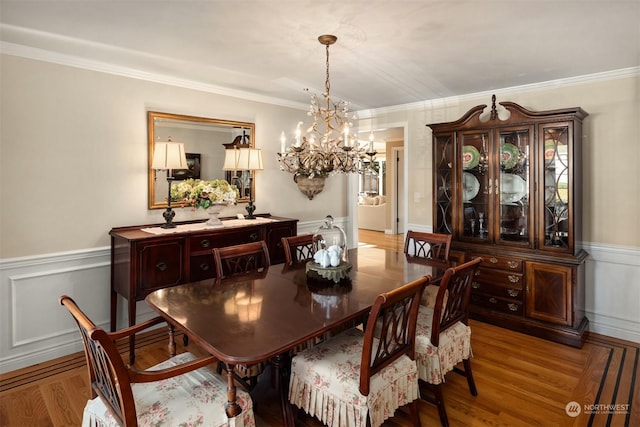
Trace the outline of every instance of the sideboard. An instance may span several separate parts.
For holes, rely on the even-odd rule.
[[[111,243],[111,293],[110,322],[111,332],[116,330],[118,294],[128,301],[128,321],[130,327],[136,322],[136,302],[142,300],[150,293],[156,290],[194,281],[215,277],[212,251],[213,247],[221,247],[263,240],[267,243],[272,264],[282,263],[286,259],[280,238],[297,235],[297,220],[267,215],[262,215],[253,220],[222,218],[224,226],[216,228],[207,227],[201,222],[190,222],[178,223],[175,229],[161,229],[158,224],[114,228],[110,231]],[[135,356],[135,338],[130,340],[130,359],[132,364]]]

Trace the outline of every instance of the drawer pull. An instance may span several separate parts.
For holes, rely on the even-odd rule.
[[[518,305],[514,303],[509,303],[508,305],[508,309],[511,311],[518,311]]]
[[[206,271],[208,270],[210,266],[207,264],[206,263],[202,263],[201,265],[200,263],[200,267],[201,271]]]
[[[276,246],[277,248],[282,249],[283,247],[282,243],[281,241],[277,243]]]
[[[211,243],[208,239],[204,239],[200,241],[200,243],[201,247],[206,248],[210,247]]]
[[[165,271],[167,268],[167,264],[164,262],[158,262],[156,265],[157,270],[161,271]]]
[[[493,304],[497,304],[497,302],[498,302],[496,298],[492,297],[490,299],[489,297],[489,302],[491,302]]]
[[[498,263],[498,259],[494,258],[496,257],[491,257],[489,260],[490,262],[494,264]]]
[[[508,278],[511,283],[518,283],[520,280],[520,276],[510,275],[508,275]]]
[[[520,291],[512,289],[508,289],[507,291],[509,296],[512,297],[517,297]]]
[[[258,237],[258,233],[251,233],[249,237],[251,241],[257,241],[259,236]]]
[[[480,287],[480,283],[474,281],[473,283],[472,281],[472,288],[477,289],[481,288]]]
[[[508,266],[513,269],[517,268],[518,264],[516,261],[508,261]]]
[[[476,269],[475,273],[473,274],[476,276],[480,275],[481,274],[479,269]]]

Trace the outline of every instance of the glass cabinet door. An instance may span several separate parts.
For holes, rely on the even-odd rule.
[[[453,203],[453,151],[454,147],[453,134],[435,136],[434,153],[435,177],[434,181],[435,209],[433,222],[434,224],[433,229],[435,233],[449,234],[453,233],[452,219]]]
[[[568,126],[542,127],[542,135],[544,142],[544,247],[568,249],[570,242],[568,218],[570,218],[570,201],[569,186],[570,168],[568,144],[570,138]]]
[[[489,172],[489,158],[488,151],[491,144],[489,131],[460,134],[460,142],[462,161],[458,163],[462,165],[460,179],[460,189],[462,210],[458,222],[459,226],[460,238],[467,240],[486,240],[490,239],[489,228],[489,220],[492,216],[490,200],[492,195],[492,190]]]
[[[531,176],[532,171],[530,160],[531,146],[533,131],[528,128],[518,128],[516,129],[503,129],[498,131],[499,155],[499,171],[497,175],[497,187],[496,198],[499,205],[499,241],[506,244],[531,246],[533,239],[532,215],[530,200]]]

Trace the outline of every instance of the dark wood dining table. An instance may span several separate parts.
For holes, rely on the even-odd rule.
[[[231,417],[238,415],[241,410],[236,402],[233,366],[238,364],[251,365],[269,361],[276,368],[275,383],[281,399],[284,426],[294,425],[288,401],[288,367],[290,351],[332,330],[351,324],[367,315],[377,295],[389,291],[426,275],[431,275],[435,284],[450,264],[441,262],[406,256],[403,252],[379,247],[362,246],[347,252],[352,268],[347,279],[337,284],[307,279],[304,264],[292,267],[281,264],[273,265],[261,273],[237,276],[222,280],[210,279],[158,290],[146,296],[146,302],[172,325],[179,329],[195,343],[227,365],[228,379],[228,395],[227,414]]]

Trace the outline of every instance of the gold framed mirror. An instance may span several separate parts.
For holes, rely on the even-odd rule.
[[[149,111],[147,115],[148,135],[148,191],[149,209],[163,209],[167,207],[167,171],[161,170],[155,171],[151,166],[156,142],[165,142],[169,140],[183,143],[189,169],[173,170],[171,175],[177,180],[192,178],[207,180],[224,179],[238,186],[241,195],[237,202],[248,202],[252,197],[255,201],[255,171],[233,171],[223,170],[226,149],[236,146],[254,148],[255,123],[251,123]]]

